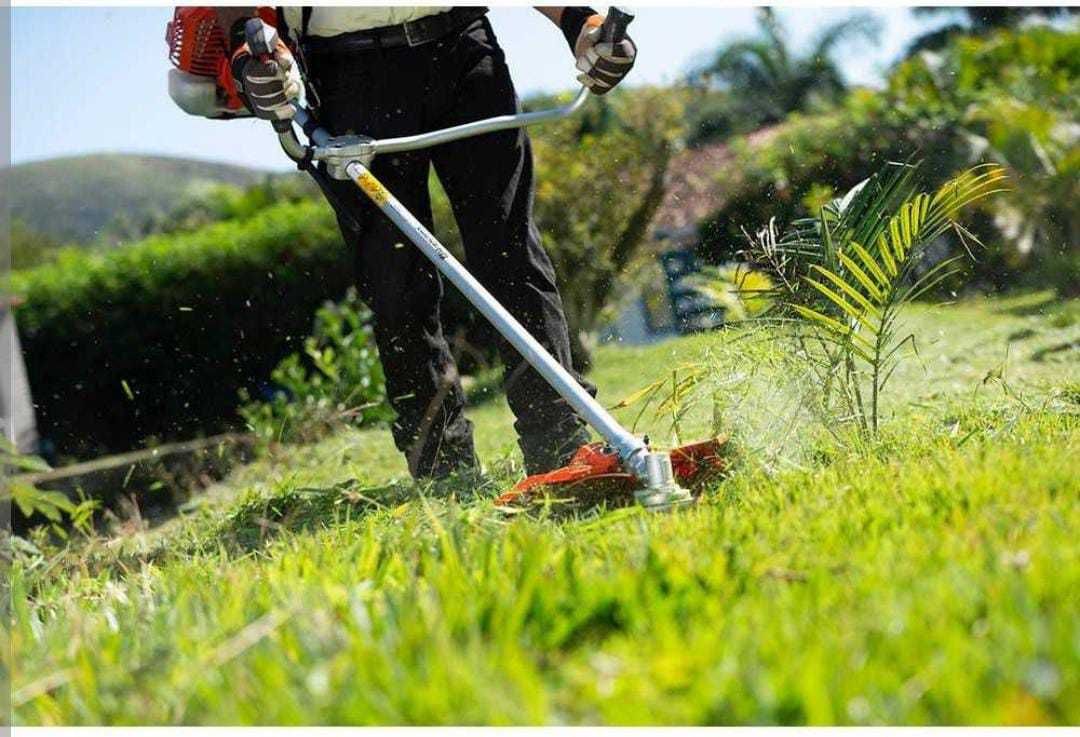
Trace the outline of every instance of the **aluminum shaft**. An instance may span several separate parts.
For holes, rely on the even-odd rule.
[[[351,162],[345,170],[357,185],[372,201],[424,254],[435,266],[491,323],[499,332],[591,426],[597,430],[618,453],[626,468],[640,478],[648,478],[647,458],[650,452],[644,442],[626,431],[527,330],[399,201],[359,162]]]

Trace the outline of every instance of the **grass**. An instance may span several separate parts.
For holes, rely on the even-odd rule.
[[[489,474],[479,488],[423,489],[402,481],[403,466],[384,431],[351,432],[265,460],[238,472],[174,520],[153,529],[81,541],[61,551],[20,549],[12,569],[15,723],[20,724],[520,724],[891,723],[1066,724],[1080,722],[1080,569],[1078,560],[1078,305],[1031,297],[911,310],[908,317],[922,337],[919,356],[896,373],[881,438],[865,444],[832,434],[808,407],[811,386],[768,335],[704,335],[643,348],[604,347],[593,378],[610,404],[686,360],[711,366],[710,398],[688,411],[681,425],[687,440],[707,432],[715,421],[733,433],[741,455],[735,472],[691,509],[664,516],[629,507],[567,517],[543,509],[507,516],[489,502],[519,471],[503,402],[486,403],[471,411]],[[669,422],[646,415],[642,427],[659,440],[671,437]]]

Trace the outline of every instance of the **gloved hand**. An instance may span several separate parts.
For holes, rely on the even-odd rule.
[[[264,61],[252,55],[247,42],[238,47],[232,56],[231,65],[232,73],[237,85],[243,92],[249,107],[257,117],[269,120],[289,120],[296,113],[291,103],[299,98],[302,85],[298,67],[292,54],[277,33],[272,57]]]
[[[594,94],[605,94],[615,87],[632,69],[636,56],[636,46],[629,36],[625,36],[622,41],[614,44],[601,41],[601,26],[604,20],[604,15],[594,14],[586,19],[573,45],[577,69],[583,73],[578,76],[578,81],[589,88]]]

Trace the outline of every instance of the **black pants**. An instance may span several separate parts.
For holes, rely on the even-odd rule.
[[[543,248],[533,218],[533,164],[529,141],[523,130],[487,134],[421,151],[377,157],[370,169],[427,228],[433,222],[427,181],[432,163],[449,199],[464,242],[468,268],[568,370],[571,364],[567,324],[551,261]],[[358,249],[361,296],[374,312],[375,334],[396,419],[392,434],[414,477],[440,476],[475,463],[471,424],[464,414],[464,396],[440,321],[441,279],[432,265],[350,182],[338,183],[339,196],[358,201],[360,233],[339,217],[346,242]],[[309,56],[308,69],[321,99],[321,122],[332,134],[361,133],[377,138],[411,134],[517,111],[518,104],[504,56],[485,17],[438,40],[419,46]],[[529,473],[556,467],[589,436],[577,415],[504,340],[499,349],[505,366],[504,385]]]

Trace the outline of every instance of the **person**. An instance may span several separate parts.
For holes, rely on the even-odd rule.
[[[291,39],[296,55],[280,40],[271,61],[253,58],[243,41],[243,22],[252,15],[248,10],[218,9],[221,27],[231,30],[233,75],[252,113],[270,120],[290,118],[303,84],[321,125],[333,135],[360,133],[377,138],[412,134],[519,111],[519,104],[503,52],[483,7],[288,7],[277,11],[279,38]],[[465,398],[439,316],[443,285],[436,270],[350,182],[333,182],[335,201],[350,202],[354,217],[338,211],[339,225],[346,242],[357,250],[360,295],[373,311],[375,336],[385,374],[389,400],[396,414],[391,433],[414,478],[440,478],[477,467],[471,423],[464,414]],[[568,327],[551,260],[544,249],[533,217],[534,173],[529,138],[521,129],[487,134],[420,151],[375,157],[371,170],[429,229],[433,221],[427,181],[432,165],[448,197],[464,243],[467,267],[565,368],[572,370]],[[499,338],[505,389],[528,474],[539,473],[561,466],[590,437],[582,420],[506,342]],[[544,7],[536,9],[560,28],[574,56],[581,83],[603,95],[617,85],[633,67],[637,49],[629,37],[615,44],[601,40],[602,15],[587,7]],[[578,378],[594,396],[595,388]]]

